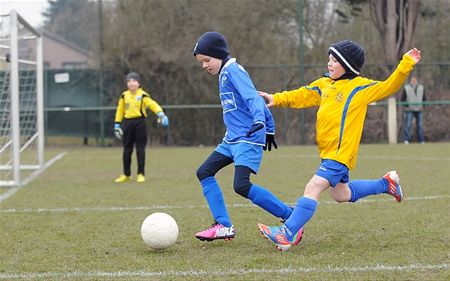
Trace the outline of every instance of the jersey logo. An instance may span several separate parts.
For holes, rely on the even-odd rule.
[[[229,112],[237,109],[237,108],[233,92],[225,92],[227,93],[222,93],[220,94],[221,104],[223,108],[223,113]]]
[[[227,76],[226,75],[222,75],[221,79],[221,83],[222,87],[224,86],[227,80]]]
[[[343,93],[339,92],[338,92],[335,97],[335,101],[338,102],[338,103],[343,101]]]
[[[327,172],[327,168],[321,165],[320,167],[319,165],[319,169],[323,171]]]
[[[136,96],[136,100],[139,101],[143,100],[142,99],[142,96]]]

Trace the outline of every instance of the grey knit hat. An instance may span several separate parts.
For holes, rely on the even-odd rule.
[[[132,80],[130,79],[135,80],[140,83],[141,82],[139,74],[135,72],[132,72],[128,73],[126,77],[126,81],[130,80]]]

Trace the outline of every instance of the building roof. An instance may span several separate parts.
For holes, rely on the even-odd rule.
[[[75,44],[68,41],[61,37],[46,30],[41,28],[42,29],[38,29],[43,35],[44,36],[48,38],[66,46],[86,56],[93,57],[94,57],[94,55],[85,49]]]

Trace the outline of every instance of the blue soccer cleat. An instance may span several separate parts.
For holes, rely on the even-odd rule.
[[[292,246],[298,245],[302,238],[303,232],[303,227],[298,231],[294,237],[292,242],[287,238],[286,233],[287,230],[285,224],[279,227],[273,226],[267,226],[263,224],[259,223],[258,226],[259,230],[263,235],[267,239],[275,244],[276,248],[281,251],[286,251]]]

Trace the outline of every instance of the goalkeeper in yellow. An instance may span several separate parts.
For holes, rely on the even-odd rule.
[[[147,109],[149,109],[158,116],[158,123],[165,127],[169,124],[168,118],[163,111],[160,105],[149,96],[140,86],[140,77],[136,72],[131,72],[126,77],[126,81],[128,90],[123,92],[119,99],[115,117],[114,133],[117,139],[122,140],[123,150],[123,174],[114,181],[118,183],[128,182],[131,178],[131,172],[130,168],[132,155],[134,147],[136,147],[137,161],[138,170],[137,171],[137,182],[141,183],[145,181],[145,150],[147,142],[147,129],[145,121],[147,114]]]
[[[349,180],[349,170],[355,166],[366,113],[369,104],[394,94],[402,85],[413,68],[421,59],[421,54],[419,50],[414,48],[406,53],[393,73],[384,81],[377,81],[359,76],[360,70],[364,63],[365,56],[363,48],[358,44],[349,40],[344,40],[331,45],[328,51],[328,73],[307,86],[301,87],[295,90],[285,91],[271,95],[264,92],[259,92],[268,102],[268,106],[299,108],[318,106],[316,126],[316,139],[322,163],[307,184],[303,195],[297,201],[294,210],[282,226],[267,226],[263,224],[258,224],[260,232],[280,250],[285,251],[292,246],[294,236],[312,217],[316,210],[320,194],[331,186],[330,193],[334,200],[338,202],[353,202],[370,195],[384,193],[394,196],[398,202],[402,202],[403,196],[397,172],[393,171],[388,172],[381,178],[373,180]]]

